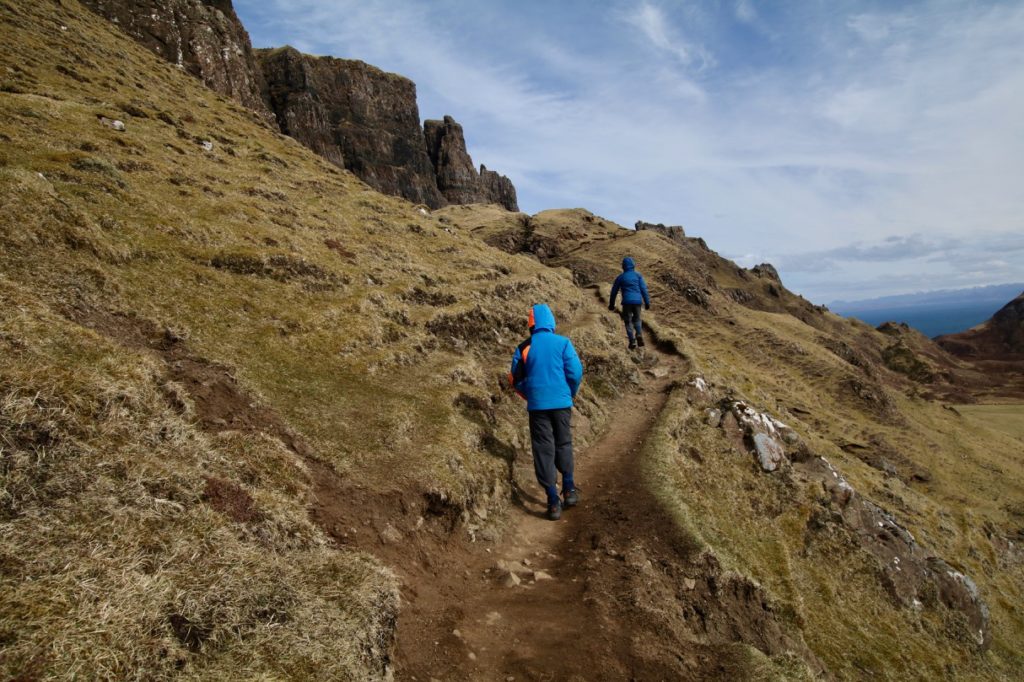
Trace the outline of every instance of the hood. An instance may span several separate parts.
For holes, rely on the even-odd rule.
[[[622,270],[627,271],[634,270],[635,264],[631,257],[625,257],[622,261]]]
[[[555,318],[551,310],[547,304],[537,304],[531,307],[529,322],[531,333],[542,330],[554,331],[556,325]]]

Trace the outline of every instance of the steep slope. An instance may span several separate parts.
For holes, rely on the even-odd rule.
[[[113,22],[147,48],[201,80],[214,91],[231,97],[272,123],[273,117],[262,97],[263,84],[262,75],[255,62],[249,36],[228,0],[82,0],[85,6]]]
[[[986,371],[988,375],[1001,379],[996,390],[990,392],[995,396],[1013,396],[1024,399],[1024,292],[999,310],[988,320],[974,328],[960,333],[941,336],[936,339],[936,344],[951,354],[972,362]]]
[[[604,397],[637,373],[623,351],[610,345],[613,329],[588,315],[589,300],[564,274],[457,235],[402,200],[385,197],[287,137],[268,132],[250,113],[128,40],[112,25],[74,3],[19,3],[0,1],[0,369],[0,669],[6,677],[162,677],[371,679],[388,676],[399,597],[396,574],[367,553],[435,554],[457,535],[490,533],[509,497],[511,461],[525,443],[521,407],[502,382],[507,358],[524,331],[528,303],[549,300],[591,370],[580,404],[580,443],[605,421]]]
[[[1019,679],[1022,671],[1023,442],[968,422],[925,395],[934,388],[884,361],[894,337],[828,313],[789,293],[769,266],[744,271],[686,235],[628,231],[580,209],[525,216],[493,206],[448,207],[432,215],[374,190],[145,51],[74,2],[0,4],[0,538],[0,668],[6,677],[387,679],[396,666],[457,651],[456,672],[475,669],[448,616],[487,621],[495,580],[480,577],[496,556],[514,560],[532,485],[522,407],[504,386],[503,375],[529,302],[549,301],[588,369],[575,420],[587,506],[561,524],[538,524],[559,582],[516,592],[524,614],[571,608],[592,640],[559,664],[590,677],[762,679],[820,676],[860,679]],[[655,294],[650,355],[627,354],[618,319],[601,306],[622,256],[636,257]],[[561,654],[525,620],[495,630],[511,634],[513,675],[551,678],[534,664]],[[476,660],[505,672],[505,663],[484,652]],[[424,679],[424,668],[399,667],[397,674]],[[487,634],[459,630],[472,645]]]
[[[680,556],[690,575],[701,575],[702,562],[712,561],[728,575],[747,576],[764,591],[764,600],[790,637],[800,636],[827,671],[841,678],[899,679],[918,676],[1012,679],[1021,673],[1024,626],[1014,606],[1024,588],[1024,566],[1020,550],[1024,443],[968,420],[926,396],[919,381],[885,361],[892,337],[860,323],[840,318],[789,293],[769,266],[746,271],[708,251],[701,240],[647,230],[632,232],[582,210],[545,211],[535,216],[504,214],[481,207],[450,207],[439,212],[449,224],[512,252],[530,252],[551,266],[570,268],[579,284],[597,286],[605,297],[623,256],[631,255],[647,279],[655,302],[647,320],[658,342],[681,351],[690,360],[693,373],[669,400],[641,455],[645,481],[686,536]],[[665,630],[677,632],[677,646],[701,636],[690,621],[677,619],[689,601],[668,563],[654,563],[654,569],[619,586],[620,602],[633,600],[640,585],[664,585],[666,602],[650,602],[651,624],[639,627],[634,642],[663,641]],[[638,543],[647,556],[667,556],[664,546],[651,538]],[[943,356],[933,344],[919,349]]]
[[[305,55],[290,47],[254,51],[248,35],[229,0],[87,0],[83,4],[118,26],[143,46],[196,77],[215,91],[234,98],[269,123],[335,164],[350,170],[376,190],[435,208],[450,203],[496,203],[517,211],[515,188],[508,178],[485,168],[475,171],[466,149],[460,126],[447,116],[443,122],[428,121],[425,141],[420,122],[414,82],[357,60]]]
[[[958,355],[990,359],[1013,358],[1024,355],[1024,292],[1005,305],[988,320],[976,328],[957,334],[944,335],[937,339],[939,345]]]

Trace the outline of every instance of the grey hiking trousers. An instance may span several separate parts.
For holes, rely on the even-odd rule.
[[[571,408],[529,411],[529,422],[535,470],[538,482],[549,492],[557,486],[557,474],[562,473],[563,483],[573,481],[573,456],[571,426]]]
[[[641,304],[627,304],[623,303],[621,316],[625,326],[628,339],[631,343],[636,338],[642,337]]]

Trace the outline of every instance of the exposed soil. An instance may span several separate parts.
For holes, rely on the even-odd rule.
[[[260,512],[255,508],[253,499],[246,491],[237,484],[227,480],[207,477],[202,499],[212,507],[237,522],[244,523],[259,521],[261,517]]]
[[[406,604],[398,623],[398,679],[459,679],[504,680],[510,675],[517,679],[627,679],[631,675],[660,679],[671,671],[636,659],[630,652],[632,623],[614,620],[597,603],[593,590],[601,580],[589,572],[586,554],[605,551],[601,537],[629,530],[627,521],[659,517],[630,474],[631,464],[643,442],[643,437],[664,405],[673,373],[650,383],[644,392],[624,397],[616,410],[615,426],[603,439],[577,456],[577,478],[581,488],[581,503],[565,512],[560,522],[546,520],[543,496],[523,492],[505,541],[495,546],[478,546],[456,554],[438,555],[429,565],[397,567],[405,582]],[[499,561],[519,562],[553,577],[535,582],[525,571],[518,587],[505,587],[506,573],[496,568]],[[644,523],[645,534],[672,533],[671,528]],[[617,573],[619,562],[610,558],[607,569]]]
[[[656,366],[639,391],[623,396],[613,408],[614,422],[603,438],[577,455],[577,477],[582,489],[580,506],[565,511],[560,522],[545,519],[543,494],[522,493],[504,540],[496,545],[463,545],[394,565],[403,582],[404,606],[399,620],[396,674],[398,680],[633,680],[732,679],[744,672],[732,644],[742,641],[770,654],[792,651],[819,667],[803,643],[786,637],[760,588],[742,579],[724,578],[713,556],[698,555],[646,489],[638,474],[638,456],[675,383],[686,378],[687,367],[682,358],[653,349],[649,343],[646,364]],[[511,585],[507,565],[521,578],[519,584]]]
[[[581,502],[556,523],[545,519],[543,496],[519,489],[508,529],[500,543],[471,543],[459,527],[462,511],[422,491],[372,491],[335,473],[275,412],[246,393],[226,366],[194,356],[183,339],[138,317],[92,309],[69,311],[69,317],[130,347],[147,350],[165,360],[168,377],[186,390],[195,406],[198,425],[209,431],[236,430],[272,434],[307,462],[316,500],[309,514],[339,545],[373,553],[394,570],[402,585],[403,606],[398,624],[395,672],[399,680],[624,680],[733,679],[744,674],[743,657],[733,645],[741,641],[770,655],[792,651],[815,667],[819,665],[803,643],[789,638],[760,588],[740,578],[724,576],[713,556],[697,553],[640,481],[637,458],[673,387],[687,378],[688,365],[670,346],[653,338],[637,360],[644,371],[642,385],[612,406],[613,422],[604,437],[576,455]],[[210,479],[203,494],[206,502],[239,523],[257,520],[259,515],[246,491],[229,481]],[[513,564],[519,582],[512,587],[498,562]]]
[[[193,353],[185,340],[169,329],[161,329],[148,320],[124,313],[116,313],[94,308],[75,308],[65,312],[69,318],[130,348],[152,352],[166,363],[167,377],[184,388],[194,404],[196,418],[200,427],[208,432],[235,431],[268,433],[279,438],[291,449],[304,457],[312,454],[297,434],[290,430],[275,411],[261,404],[240,386],[229,367],[200,357]],[[185,408],[173,393],[168,393],[167,398],[171,405],[179,409]]]

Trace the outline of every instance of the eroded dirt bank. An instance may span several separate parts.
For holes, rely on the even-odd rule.
[[[699,554],[673,524],[641,479],[639,455],[671,392],[687,379],[689,367],[682,358],[649,347],[640,365],[646,367],[641,386],[617,400],[609,429],[595,444],[577,453],[577,477],[583,494],[579,507],[566,511],[559,523],[545,520],[543,499],[530,484],[520,491],[509,528],[499,543],[450,543],[446,550],[411,558],[395,567],[402,579],[404,605],[399,619],[396,676],[400,680],[615,680],[733,679],[749,673],[748,645],[770,656],[792,651],[813,659],[802,642],[789,641],[757,587],[722,578],[713,558]]]

